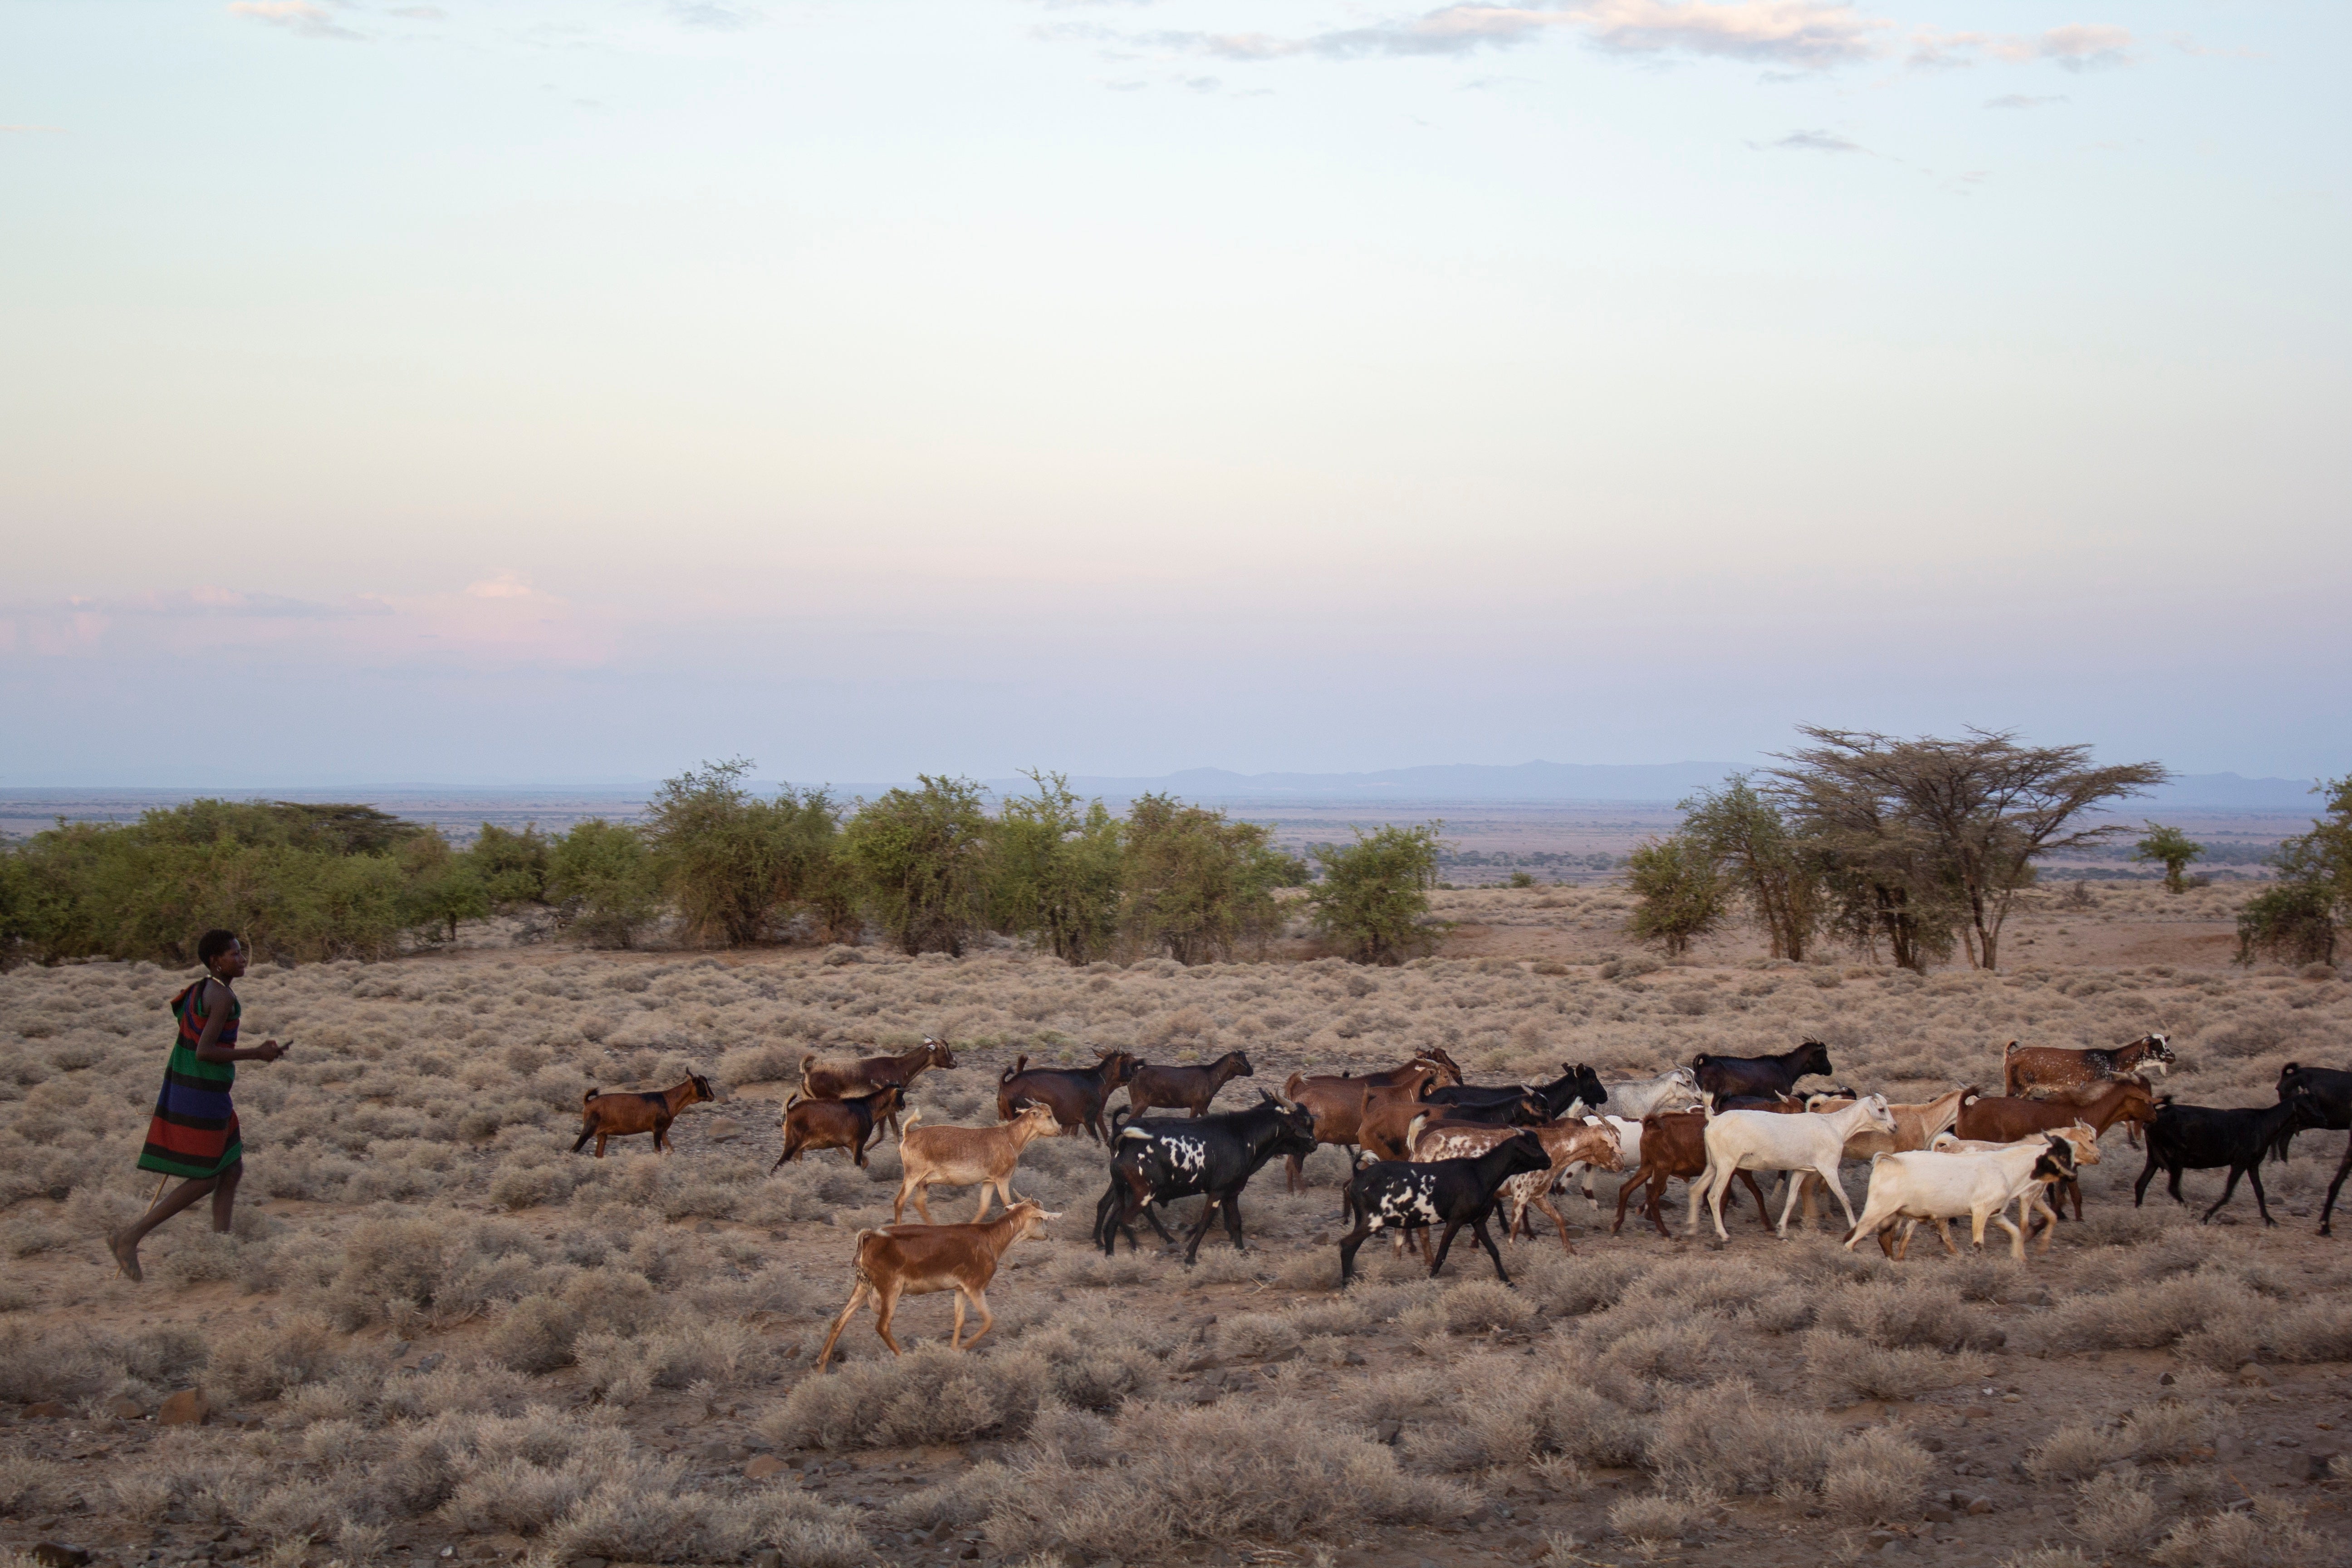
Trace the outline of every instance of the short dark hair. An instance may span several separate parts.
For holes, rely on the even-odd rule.
[[[238,943],[236,933],[227,930],[216,928],[206,931],[199,939],[196,949],[198,960],[209,969],[214,960]]]

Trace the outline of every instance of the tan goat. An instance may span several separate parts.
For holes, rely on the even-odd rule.
[[[832,1325],[814,1370],[821,1374],[851,1316],[870,1298],[876,1305],[876,1331],[896,1355],[905,1353],[889,1329],[900,1295],[955,1291],[954,1322],[950,1349],[959,1352],[988,1332],[993,1321],[984,1294],[1004,1253],[1014,1243],[1041,1230],[1046,1221],[1059,1216],[1033,1202],[1023,1202],[993,1220],[978,1225],[903,1226],[857,1231],[855,1245],[855,1284],[849,1300]],[[961,1338],[968,1301],[982,1320],[969,1342]]]
[[[903,1175],[894,1205],[893,1224],[898,1223],[910,1196],[926,1224],[934,1223],[928,1210],[925,1189],[931,1184],[981,1187],[979,1206],[971,1224],[986,1219],[993,1194],[1009,1209],[1021,1200],[1009,1183],[1023,1150],[1035,1138],[1055,1136],[1060,1128],[1053,1108],[1042,1100],[1024,1100],[1013,1120],[991,1127],[919,1127],[920,1110],[909,1110],[898,1143]]]

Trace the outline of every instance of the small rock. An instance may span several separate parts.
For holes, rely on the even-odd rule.
[[[1873,1548],[1881,1547],[1899,1538],[1895,1532],[1883,1529],[1871,1531],[1864,1538]]]
[[[2238,1370],[2236,1380],[2241,1386],[2266,1388],[2272,1386],[2272,1379],[2257,1363],[2248,1363]]]
[[[1940,1506],[1931,1506],[1923,1512],[1923,1519],[1929,1523],[1948,1523],[1954,1521],[1955,1515],[1950,1508]]]
[[[2006,1404],[2015,1404],[2022,1402],[2022,1395],[2016,1394],[2002,1394],[2002,1402]]]
[[[1981,1516],[1992,1514],[1996,1511],[1996,1506],[1990,1498],[1979,1497],[1969,1503],[1966,1511],[1969,1516]]]
[[[1964,1408],[1963,1415],[1966,1420],[1979,1420],[1990,1418],[1992,1412],[1990,1407],[1982,1405],[1970,1405]]]
[[[1375,1431],[1376,1440],[1383,1445],[1393,1446],[1397,1441],[1402,1431],[1401,1423],[1393,1419],[1386,1419],[1378,1423]]]
[[[47,1568],[83,1568],[90,1562],[91,1554],[88,1550],[51,1542],[36,1544],[30,1554],[33,1560]]]
[[[27,1418],[65,1418],[69,1413],[68,1408],[65,1404],[56,1401],[38,1401],[25,1405],[23,1414]]]
[[[69,1184],[59,1184],[49,1186],[46,1191],[46,1194],[51,1201],[62,1203],[69,1197],[71,1190]]]
[[[2172,1386],[2176,1384],[2177,1381],[2176,1375],[2168,1371],[2160,1375],[2158,1381],[2160,1386]]]
[[[146,1413],[144,1407],[137,1401],[123,1395],[119,1395],[106,1402],[105,1408],[110,1415],[123,1420],[135,1420],[142,1418]]]
[[[783,1461],[772,1455],[761,1455],[751,1459],[744,1466],[743,1473],[747,1479],[756,1480],[764,1479],[782,1472],[788,1468]]]
[[[1939,1453],[1944,1451],[1946,1446],[1944,1440],[1938,1436],[1927,1436],[1919,1439],[1920,1447],[1929,1453]]]
[[[419,1373],[428,1373],[438,1368],[446,1360],[443,1352],[435,1352],[421,1358],[415,1363],[412,1370]]]
[[[704,1122],[705,1136],[710,1142],[722,1143],[742,1137],[744,1131],[742,1124],[733,1119],[722,1116],[712,1116]]]
[[[178,1391],[166,1397],[159,1408],[156,1418],[160,1426],[202,1425],[209,1412],[208,1403],[202,1390],[191,1388]]]

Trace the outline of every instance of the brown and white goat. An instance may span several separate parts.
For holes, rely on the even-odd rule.
[[[1008,1210],[1021,1201],[1009,1184],[1023,1150],[1035,1138],[1055,1136],[1059,1125],[1052,1107],[1040,1100],[1026,1100],[1012,1121],[991,1127],[919,1127],[920,1110],[908,1110],[898,1143],[903,1176],[894,1204],[893,1224],[898,1223],[910,1196],[926,1224],[933,1223],[925,1198],[929,1184],[981,1187],[980,1201],[972,1224],[986,1219],[992,1197],[1000,1197]]]
[[[651,1132],[656,1151],[674,1150],[667,1138],[669,1128],[686,1105],[717,1100],[707,1078],[691,1072],[684,1081],[666,1090],[652,1092],[625,1091],[602,1092],[592,1086],[583,1095],[582,1131],[572,1151],[578,1153],[593,1139],[595,1158],[603,1158],[608,1138]]]
[[[1612,1173],[1622,1169],[1622,1138],[1618,1129],[1601,1118],[1551,1123],[1532,1130],[1551,1161],[1548,1170],[1514,1175],[1504,1183],[1501,1194],[1509,1206],[1506,1239],[1515,1241],[1531,1205],[1552,1220],[1566,1251],[1575,1254],[1563,1217],[1549,1201],[1549,1190],[1570,1164],[1583,1163]],[[1416,1121],[1411,1135],[1411,1158],[1417,1163],[1475,1156],[1515,1134],[1517,1129],[1507,1127],[1475,1127],[1426,1119]]]
[[[905,1353],[889,1329],[900,1296],[955,1291],[950,1351],[961,1351],[989,1331],[993,1321],[984,1295],[1004,1253],[1019,1240],[1037,1233],[1047,1221],[1060,1216],[1032,1202],[1023,1202],[992,1221],[968,1225],[900,1226],[857,1231],[854,1246],[855,1283],[849,1300],[833,1323],[814,1369],[822,1373],[849,1318],[869,1299],[875,1303],[877,1332],[895,1355]],[[961,1337],[968,1302],[980,1314],[980,1324],[968,1341]]]

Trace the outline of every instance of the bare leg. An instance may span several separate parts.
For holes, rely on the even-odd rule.
[[[870,1289],[864,1280],[859,1280],[854,1287],[851,1298],[833,1324],[822,1350],[814,1370],[820,1373],[825,1369],[837,1341],[849,1320],[867,1297]]]
[[[971,1292],[971,1304],[980,1315],[980,1324],[963,1342],[963,1348],[968,1349],[991,1330],[993,1321],[983,1290]],[[959,1311],[962,1300],[959,1295]]]
[[[898,1290],[877,1285],[873,1289],[877,1309],[876,1331],[896,1355],[903,1355],[903,1349],[890,1332],[890,1325],[898,1301]]]
[[[215,1233],[228,1233],[232,1227],[235,1197],[242,1173],[241,1159],[219,1175],[212,1195],[213,1228]]]
[[[122,1273],[136,1283],[144,1280],[138,1257],[138,1244],[157,1226],[215,1190],[220,1177],[191,1179],[157,1202],[142,1218],[110,1238],[110,1247]],[[217,1210],[215,1229],[226,1227],[218,1224]]]

